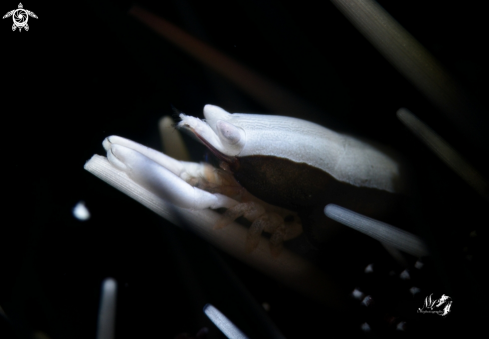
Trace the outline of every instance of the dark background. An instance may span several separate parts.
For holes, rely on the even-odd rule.
[[[251,299],[235,283],[239,280],[258,303],[269,302],[271,319],[287,338],[324,337],[348,334],[364,336],[359,326],[366,319],[376,326],[369,335],[376,337],[431,335],[456,330],[469,331],[482,324],[485,280],[482,276],[487,240],[487,203],[431,154],[394,116],[398,108],[407,107],[436,130],[486,175],[487,141],[467,138],[398,73],[354,28],[331,3],[306,0],[294,3],[277,1],[139,1],[141,5],[292,92],[324,112],[311,120],[391,145],[407,156],[415,169],[418,194],[409,207],[409,216],[432,249],[433,257],[426,260],[427,270],[414,283],[424,288],[417,299],[410,299],[405,286],[384,274],[365,282],[361,272],[350,288],[366,283],[379,303],[372,313],[351,300],[346,313],[339,313],[310,301],[161,219],[82,169],[93,153],[104,154],[101,142],[107,135],[119,135],[158,149],[157,121],[161,116],[173,114],[171,105],[188,114],[201,117],[203,105],[211,102],[231,112],[269,113],[259,103],[127,14],[131,1],[100,1],[70,2],[23,1],[24,8],[33,11],[39,18],[29,18],[30,31],[11,32],[11,18],[0,21],[1,56],[2,170],[4,181],[3,219],[1,229],[0,304],[11,319],[9,323],[2,318],[1,338],[28,337],[32,331],[41,331],[53,338],[91,338],[95,337],[100,285],[105,277],[114,277],[119,284],[116,338],[145,337],[173,338],[180,332],[194,333],[206,325],[212,338],[223,338],[201,312],[204,303],[213,303],[227,314],[253,338],[270,336],[256,317]],[[483,8],[464,2],[424,1],[379,2],[444,65],[481,108],[486,104],[488,70],[487,31]],[[452,313],[446,318],[414,315],[426,295],[443,292],[453,298]],[[84,199],[93,217],[83,223],[72,216],[72,208]],[[483,132],[488,130],[484,108],[469,113],[479,120],[476,128]],[[391,316],[407,320],[407,330],[400,334],[388,323]],[[191,144],[195,161],[204,160],[204,150]],[[2,15],[18,6],[17,2],[1,2]],[[389,258],[380,264],[386,272],[391,271]]]

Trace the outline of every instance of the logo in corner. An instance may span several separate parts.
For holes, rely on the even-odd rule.
[[[18,8],[11,11],[4,15],[3,19],[10,17],[11,15],[13,19],[12,31],[15,31],[17,27],[18,28],[20,33],[23,27],[27,32],[29,29],[29,27],[27,23],[28,21],[28,17],[30,16],[37,19],[38,17],[32,12],[25,9],[23,9],[23,5],[19,2]]]
[[[431,294],[425,298],[424,304],[422,308],[418,308],[417,313],[434,313],[440,315],[444,317],[449,314],[452,303],[451,297],[447,296],[443,294],[440,299],[431,298],[433,294]]]

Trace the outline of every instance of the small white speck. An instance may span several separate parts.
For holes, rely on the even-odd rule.
[[[368,295],[363,299],[362,303],[363,305],[368,307],[369,306],[373,304],[373,298],[369,295]]]
[[[477,235],[475,230],[470,233],[470,237],[475,237]]]
[[[356,299],[361,300],[363,298],[364,294],[359,290],[355,288],[353,292],[352,291],[352,296]]]
[[[81,221],[85,221],[89,219],[90,219],[90,213],[86,207],[84,201],[79,201],[75,206],[72,211],[74,217],[79,220]]]
[[[374,265],[370,264],[365,268],[365,273],[372,273],[373,271],[373,266]]]
[[[268,312],[269,310],[270,312],[270,304],[266,302],[264,302],[263,301],[262,306],[264,309],[264,310]]]
[[[413,296],[414,296],[419,293],[420,293],[420,289],[417,287],[414,286],[410,288],[410,291]]]
[[[397,330],[400,331],[405,331],[406,327],[406,322],[402,321],[401,322],[400,321],[396,327]]]
[[[362,331],[366,332],[370,332],[371,329],[368,323],[366,323],[366,322],[362,324],[361,327]]]
[[[419,260],[417,261],[416,262],[414,266],[416,269],[420,269],[425,265],[420,261]]]
[[[410,275],[408,271],[409,270],[405,270],[401,272],[400,277],[401,279],[406,280],[410,279]]]

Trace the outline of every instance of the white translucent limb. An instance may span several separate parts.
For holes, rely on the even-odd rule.
[[[234,222],[220,230],[215,230],[214,226],[223,216],[209,209],[199,210],[193,210],[176,207],[129,177],[127,173],[110,164],[106,158],[95,154],[84,166],[86,170],[142,204],[149,209],[178,226],[184,224],[198,235],[210,243],[263,273],[290,287],[299,291],[305,295],[318,301],[340,309],[344,309],[339,288],[333,283],[333,279],[324,272],[311,263],[284,248],[279,257],[271,257],[268,239],[264,238],[252,253],[247,253],[243,243],[247,236],[247,228]]]
[[[208,178],[210,173],[205,173],[205,165],[198,164],[198,163],[182,161],[177,160],[165,154],[130,140],[117,136],[110,136],[103,140],[103,145],[107,152],[115,145],[123,146],[138,152],[159,165],[163,167],[177,176],[188,182],[191,177],[202,178]],[[117,165],[117,160],[110,158],[114,161],[114,165]],[[178,131],[174,131],[179,137]],[[167,145],[164,147],[172,147]],[[119,164],[119,166],[123,166],[123,164]]]
[[[171,203],[183,208],[194,209],[201,209],[210,208],[214,209],[223,207],[230,208],[236,205],[237,201],[220,194],[213,194],[192,186],[180,178],[175,172],[182,174],[185,170],[184,164],[163,154],[133,142],[129,145],[129,140],[121,138],[117,139],[118,144],[114,143],[117,137],[109,137],[104,142],[104,146],[107,150],[107,158],[112,165],[125,172],[135,181],[139,183],[144,187]],[[152,157],[152,160],[138,151],[139,149]],[[154,159],[159,160],[160,163],[155,162]],[[131,148],[124,146],[128,144]],[[159,153],[157,156],[153,153]]]
[[[175,174],[175,175],[180,176],[181,173],[185,171],[184,165],[179,161],[165,154],[130,140],[117,136],[110,136],[103,140],[103,146],[107,152],[114,145],[118,145],[123,146],[138,152],[148,158]]]
[[[103,281],[101,291],[100,309],[99,312],[98,320],[97,339],[113,339],[114,337],[116,306],[117,288],[117,284],[115,280],[111,278],[108,278]]]
[[[181,120],[177,126],[181,128],[183,127],[191,129],[193,133],[197,134],[222,153],[225,153],[225,147],[219,137],[208,124],[198,118],[190,116],[184,114],[180,114],[179,116]]]
[[[227,317],[211,304],[206,304],[203,309],[204,312],[207,316],[221,331],[227,338],[232,339],[247,339],[248,337],[227,318]]]
[[[227,121],[232,119],[232,114],[217,106],[211,105],[206,105],[204,108],[204,112],[205,120],[201,120],[184,114],[180,114],[181,122],[177,125],[180,127],[187,128],[218,150],[221,153],[231,156],[235,156],[241,153],[246,143],[246,134],[243,128],[238,127]]]
[[[397,116],[401,122],[405,125],[443,161],[448,166],[460,176],[474,189],[487,200],[489,200],[488,191],[489,193],[489,182],[474,168],[456,151],[442,138],[428,126],[420,120],[411,112],[404,108],[402,108],[397,111]]]
[[[418,237],[408,232],[388,224],[365,216],[342,207],[333,204],[329,204],[325,207],[324,212],[327,217],[340,223],[367,235],[381,242],[410,254],[419,257],[428,255],[429,253],[423,241]]]

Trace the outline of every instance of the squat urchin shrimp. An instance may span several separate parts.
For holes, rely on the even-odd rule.
[[[391,207],[395,200],[406,191],[402,162],[387,148],[337,133],[314,123],[290,117],[235,113],[231,114],[216,106],[206,105],[204,109],[205,121],[182,114],[178,127],[192,133],[221,160],[220,168],[214,168],[210,165],[179,161],[168,156],[126,139],[115,136],[108,137],[104,142],[108,160],[114,166],[126,172],[132,179],[172,204],[187,209],[227,209],[215,225],[215,229],[221,228],[242,216],[251,222],[245,243],[247,252],[251,252],[258,246],[262,232],[271,233],[270,246],[272,254],[276,256],[280,253],[283,242],[294,238],[302,233],[304,223],[308,224],[313,241],[325,242],[335,232],[334,222],[323,214],[324,206],[332,202],[370,216],[379,216]]]

